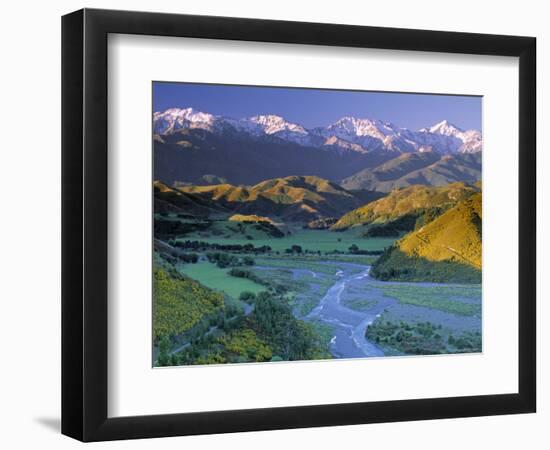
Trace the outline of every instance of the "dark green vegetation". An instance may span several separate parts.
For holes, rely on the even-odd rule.
[[[481,283],[481,271],[460,262],[452,261],[432,261],[422,257],[408,255],[401,251],[397,246],[393,246],[387,251],[373,264],[370,274],[374,277],[382,281],[400,281],[421,282],[426,281],[440,283]]]
[[[198,262],[199,257],[197,253],[190,252],[186,252],[179,248],[173,246],[158,239],[154,239],[154,245],[155,251],[162,252],[164,259],[168,262],[174,265],[178,264],[189,263],[194,264]]]
[[[364,237],[398,237],[403,233],[415,229],[417,222],[425,216],[422,215],[408,214],[394,220],[381,224],[370,225],[363,234]]]
[[[405,354],[441,354],[445,349],[445,344],[438,328],[429,322],[410,324],[403,322],[398,323],[379,320],[367,328],[367,338],[378,344],[387,346]]]
[[[262,285],[270,286],[269,282],[264,280],[253,272],[249,270],[240,268],[233,268],[228,272],[230,276],[238,278],[242,278],[251,280],[256,283]]]
[[[162,216],[155,219],[154,224],[154,235],[158,238],[168,239],[175,236],[185,235],[193,232],[204,231],[210,227],[211,223],[208,221],[193,221],[173,220]]]
[[[277,297],[267,292],[262,292],[257,295],[244,296],[255,305],[250,315],[239,314],[228,320],[222,320],[216,326],[206,329],[202,335],[196,337],[190,341],[191,345],[185,346],[176,352],[170,353],[171,345],[164,340],[159,348],[158,365],[175,365],[231,363],[323,359],[330,357],[325,344],[316,332],[313,326],[295,318],[289,306],[281,297]]]
[[[382,280],[423,281],[473,283],[481,283],[481,226],[482,218],[481,193],[476,193],[419,229],[408,234],[387,250],[373,266],[371,270],[372,275]]]
[[[390,354],[423,355],[457,353],[468,353],[481,352],[481,334],[477,332],[464,332],[459,335],[455,336],[440,325],[436,325],[428,321],[422,322],[409,323],[402,321],[390,321],[380,318],[367,328],[366,335],[368,339],[378,344]]]
[[[423,208],[381,224],[375,224],[365,227],[366,229],[363,234],[364,237],[398,237],[404,233],[418,229],[433,220],[445,211],[446,207],[442,206],[437,207]]]
[[[327,351],[311,325],[294,318],[290,306],[268,293],[260,293],[256,298],[254,304],[255,308],[251,316],[252,328],[256,330],[259,335],[264,337],[272,344],[275,354],[284,360],[299,360],[316,359],[330,357]]]
[[[207,252],[206,256],[209,262],[214,263],[220,268],[244,266],[250,266],[254,265],[254,259],[249,256],[238,257],[234,255],[226,253],[218,252]]]
[[[176,248],[196,251],[217,250],[233,252],[240,252],[260,254],[272,251],[271,247],[265,245],[257,247],[250,243],[242,244],[220,244],[203,241],[193,241],[189,240],[181,241],[174,240],[169,243]]]
[[[255,268],[251,271],[264,280],[269,280],[270,290],[285,296],[294,313],[298,317],[304,317],[315,308],[328,289],[338,280],[336,274],[339,269],[339,263],[332,260],[328,261],[313,255],[295,255],[288,257],[266,257],[258,258],[257,262],[262,268]]]
[[[406,153],[374,167],[364,169],[347,178],[342,181],[342,186],[348,190],[364,189],[375,190],[383,192],[389,192],[398,188],[402,188],[417,184],[432,186],[441,186],[456,182],[474,183],[481,179],[481,153],[449,155],[442,155],[436,152],[426,152],[422,153]]]

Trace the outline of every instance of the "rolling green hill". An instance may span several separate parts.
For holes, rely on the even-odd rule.
[[[434,152],[427,152],[423,153],[406,153],[372,168],[366,168],[343,180],[341,184],[345,189],[366,189],[384,192],[389,192],[397,188],[401,188],[417,184],[432,186],[440,186],[460,181],[473,184],[481,178],[481,153],[467,154],[444,155]]]
[[[370,273],[375,277],[384,280],[430,281],[441,282],[466,282],[477,283],[481,282],[482,230],[482,193],[476,193],[453,207],[431,222],[417,230],[409,233],[387,250],[373,266]]]
[[[243,215],[254,215],[278,219],[291,222],[306,222],[323,217],[338,217],[364,204],[365,192],[354,193],[346,190],[335,183],[315,176],[290,176],[282,178],[277,178],[263,181],[253,186],[238,186],[227,184],[200,186],[182,186],[177,189],[180,193],[199,199],[205,204],[216,204],[219,208]]]
[[[476,188],[460,183],[455,183],[444,186],[433,187],[417,185],[395,190],[385,197],[349,212],[343,216],[330,228],[334,231],[339,231],[352,227],[370,225],[382,225],[391,224],[401,231],[410,231],[416,226],[427,222],[453,206],[477,192]]]

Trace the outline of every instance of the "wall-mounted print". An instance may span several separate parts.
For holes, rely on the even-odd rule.
[[[62,17],[62,433],[83,442],[528,413],[536,412],[536,38],[526,37],[128,11],[84,9]]]
[[[473,353],[482,351],[482,97],[475,96],[159,82],[152,83],[152,128],[154,161],[153,344],[153,366],[178,366]]]

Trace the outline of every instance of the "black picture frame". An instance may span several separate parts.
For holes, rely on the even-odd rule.
[[[84,9],[62,17],[62,433],[83,441],[92,441],[342,425],[536,412],[536,97],[536,38],[528,37],[447,32],[232,18]],[[108,418],[107,413],[108,388],[107,327],[107,213],[107,36],[111,33],[350,47],[489,55],[515,56],[519,58],[519,293],[519,382],[518,393],[457,397],[240,410]]]

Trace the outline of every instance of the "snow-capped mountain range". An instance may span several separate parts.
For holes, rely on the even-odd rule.
[[[344,117],[327,126],[308,129],[296,123],[292,123],[277,115],[261,115],[240,119],[235,119],[197,111],[192,108],[172,108],[164,111],[155,112],[153,118],[154,133],[161,135],[170,134],[183,129],[204,129],[216,134],[230,133],[243,133],[255,138],[274,138],[304,146],[332,150],[342,154],[352,152],[366,153],[376,151],[396,151],[401,153],[435,151],[443,154],[466,153],[476,153],[482,151],[482,133],[476,130],[462,130],[445,120],[430,127],[415,131],[399,127],[393,124],[374,119],[350,117]]]

